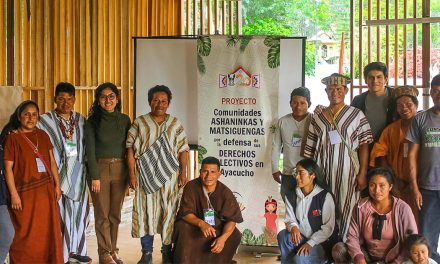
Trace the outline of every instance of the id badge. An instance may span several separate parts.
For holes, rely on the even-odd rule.
[[[338,144],[342,142],[342,140],[337,130],[331,130],[333,131],[329,131],[329,136],[331,145],[333,145]]]
[[[293,147],[301,147],[302,140],[302,136],[296,131],[295,131],[292,136],[292,140],[291,145]]]
[[[45,168],[44,164],[40,158],[36,158],[36,163],[39,174],[40,173],[46,172],[46,168]]]
[[[210,225],[213,226],[215,226],[215,214],[214,210],[210,208],[211,209],[204,209],[204,221]]]
[[[66,153],[68,157],[73,157],[78,155],[77,146],[73,141],[69,140],[67,140],[65,145],[66,149]]]
[[[292,147],[300,147],[302,142],[302,138],[293,137],[292,140]]]

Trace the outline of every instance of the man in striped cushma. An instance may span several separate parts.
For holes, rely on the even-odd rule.
[[[126,146],[131,188],[135,189],[135,196],[133,204],[132,227],[132,236],[140,238],[142,249],[142,256],[138,264],[152,264],[153,240],[154,234],[161,234],[162,242],[162,263],[167,264],[172,262],[171,246],[175,217],[177,210],[179,188],[183,187],[187,181],[188,140],[182,125],[178,119],[168,114],[167,110],[172,98],[172,94],[169,88],[163,85],[158,85],[148,90],[148,100],[151,110],[148,114],[142,115],[136,118],[128,132]],[[173,157],[175,166],[167,166]]]
[[[366,176],[368,164],[368,144],[372,142],[373,138],[370,126],[364,114],[357,108],[345,105],[344,98],[348,91],[347,84],[351,81],[343,75],[335,73],[321,80],[326,86],[325,90],[331,104],[318,114],[315,114],[310,123],[304,154],[305,157],[313,158],[321,168],[326,181],[334,195],[335,199],[335,204],[339,212],[337,219],[344,240],[346,235],[351,217],[351,213],[355,204],[359,197],[359,192],[367,187],[367,183]]]
[[[59,173],[62,196],[59,202],[62,236],[63,234],[63,245],[64,263],[91,263],[91,258],[87,256],[86,240],[85,234],[88,223],[89,206],[88,203],[88,195],[86,191],[86,180],[85,157],[83,125],[84,123],[84,117],[79,113],[73,111],[75,100],[75,87],[69,83],[59,83],[56,88],[55,93],[55,98],[56,108],[53,110],[42,115],[37,126],[47,132],[54,147],[53,151]]]

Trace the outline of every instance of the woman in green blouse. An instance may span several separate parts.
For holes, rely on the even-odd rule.
[[[99,263],[106,264],[122,264],[123,262],[118,255],[117,241],[118,233],[118,228],[121,221],[121,210],[123,202],[128,186],[128,178],[126,160],[126,151],[125,142],[128,130],[131,123],[129,117],[121,112],[120,94],[116,86],[112,83],[103,83],[96,88],[95,93],[95,99],[89,111],[88,119],[85,124],[85,137],[89,183],[94,208],[95,220],[95,228],[98,245]]]

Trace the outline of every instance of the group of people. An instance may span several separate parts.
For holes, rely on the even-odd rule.
[[[169,87],[158,85],[148,90],[149,113],[138,117],[132,123],[129,117],[121,112],[120,92],[113,83],[104,83],[98,86],[87,118],[74,111],[75,87],[69,83],[59,83],[55,90],[55,109],[40,116],[38,104],[30,100],[21,102],[0,134],[1,166],[0,191],[0,264],[9,252],[11,263],[91,263],[87,253],[85,233],[88,224],[89,204],[88,186],[92,198],[100,264],[122,264],[117,244],[122,205],[129,186],[135,191],[132,214],[132,236],[140,239],[142,254],[138,264],[152,263],[153,236],[160,233],[162,241],[161,251],[163,263],[230,263],[242,237],[235,225],[243,221],[239,206],[230,189],[220,182],[220,161],[214,157],[207,157],[201,162],[200,177],[189,182],[187,177],[188,143],[182,124],[166,112],[173,97]],[[277,234],[282,263],[351,263],[440,263],[437,250],[440,228],[440,167],[437,156],[440,152],[440,74],[432,79],[430,93],[434,106],[417,114],[418,90],[412,86],[387,87],[388,69],[382,62],[372,62],[364,68],[364,76],[369,90],[353,98],[351,107],[344,103],[350,80],[339,73],[322,79],[329,102],[329,106],[318,106],[312,114],[308,110],[311,104],[310,93],[304,86],[292,90],[290,101],[292,112],[279,119],[273,136],[272,153],[272,176],[281,186],[281,195],[286,205],[286,228]],[[282,172],[278,167],[281,151],[284,155]],[[184,188],[180,199],[179,188]],[[427,256],[432,250],[432,260]]]
[[[307,112],[310,105],[310,91],[303,86],[292,90],[290,101],[292,112],[280,118],[276,127],[272,145],[272,176],[281,186],[281,195],[286,205],[286,229],[277,234],[282,263],[325,263],[330,260],[339,263],[401,263],[411,260],[415,263],[440,263],[440,256],[437,250],[440,231],[438,220],[440,216],[440,164],[437,156],[440,152],[440,74],[431,80],[430,95],[434,106],[427,110],[417,113],[418,101],[418,89],[412,86],[387,87],[388,71],[386,65],[380,62],[372,62],[365,67],[363,74],[369,90],[353,98],[350,106],[344,103],[350,80],[342,75],[334,74],[322,79],[329,101],[329,106],[317,106],[313,113]],[[278,165],[281,152],[283,153],[283,167],[280,172]],[[417,255],[418,250],[427,254],[422,256]],[[432,251],[431,260],[426,256]]]
[[[28,99],[18,106],[1,132],[0,225],[0,263],[3,263],[9,252],[10,263],[92,263],[87,253],[85,233],[88,225],[89,205],[88,187],[92,198],[99,259],[99,264],[124,264],[118,253],[118,230],[121,219],[121,209],[129,186],[135,190],[132,225],[132,236],[140,238],[142,253],[139,264],[152,263],[153,239],[154,234],[162,234],[162,263],[195,263],[209,261],[220,263],[232,258],[241,236],[234,224],[243,221],[238,204],[228,188],[217,181],[220,175],[220,163],[218,159],[210,157],[202,161],[201,177],[187,184],[187,157],[189,148],[185,132],[179,120],[166,113],[172,98],[171,89],[160,84],[148,90],[148,102],[151,108],[150,112],[137,118],[131,123],[130,118],[121,112],[120,93],[113,83],[104,83],[98,86],[87,118],[74,111],[75,97],[75,87],[69,83],[59,83],[55,90],[55,109],[40,116],[38,104]],[[193,239],[197,242],[201,236],[205,238],[199,245],[208,246],[205,256],[186,249],[185,245]],[[178,210],[178,189],[184,186],[185,190]]]

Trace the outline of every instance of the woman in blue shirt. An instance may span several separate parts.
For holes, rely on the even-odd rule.
[[[13,240],[15,231],[12,223],[10,217],[7,206],[9,197],[8,196],[8,192],[4,174],[3,144],[6,135],[2,134],[0,136],[0,228],[1,232],[0,247],[0,263],[4,263],[6,257],[8,253]]]

